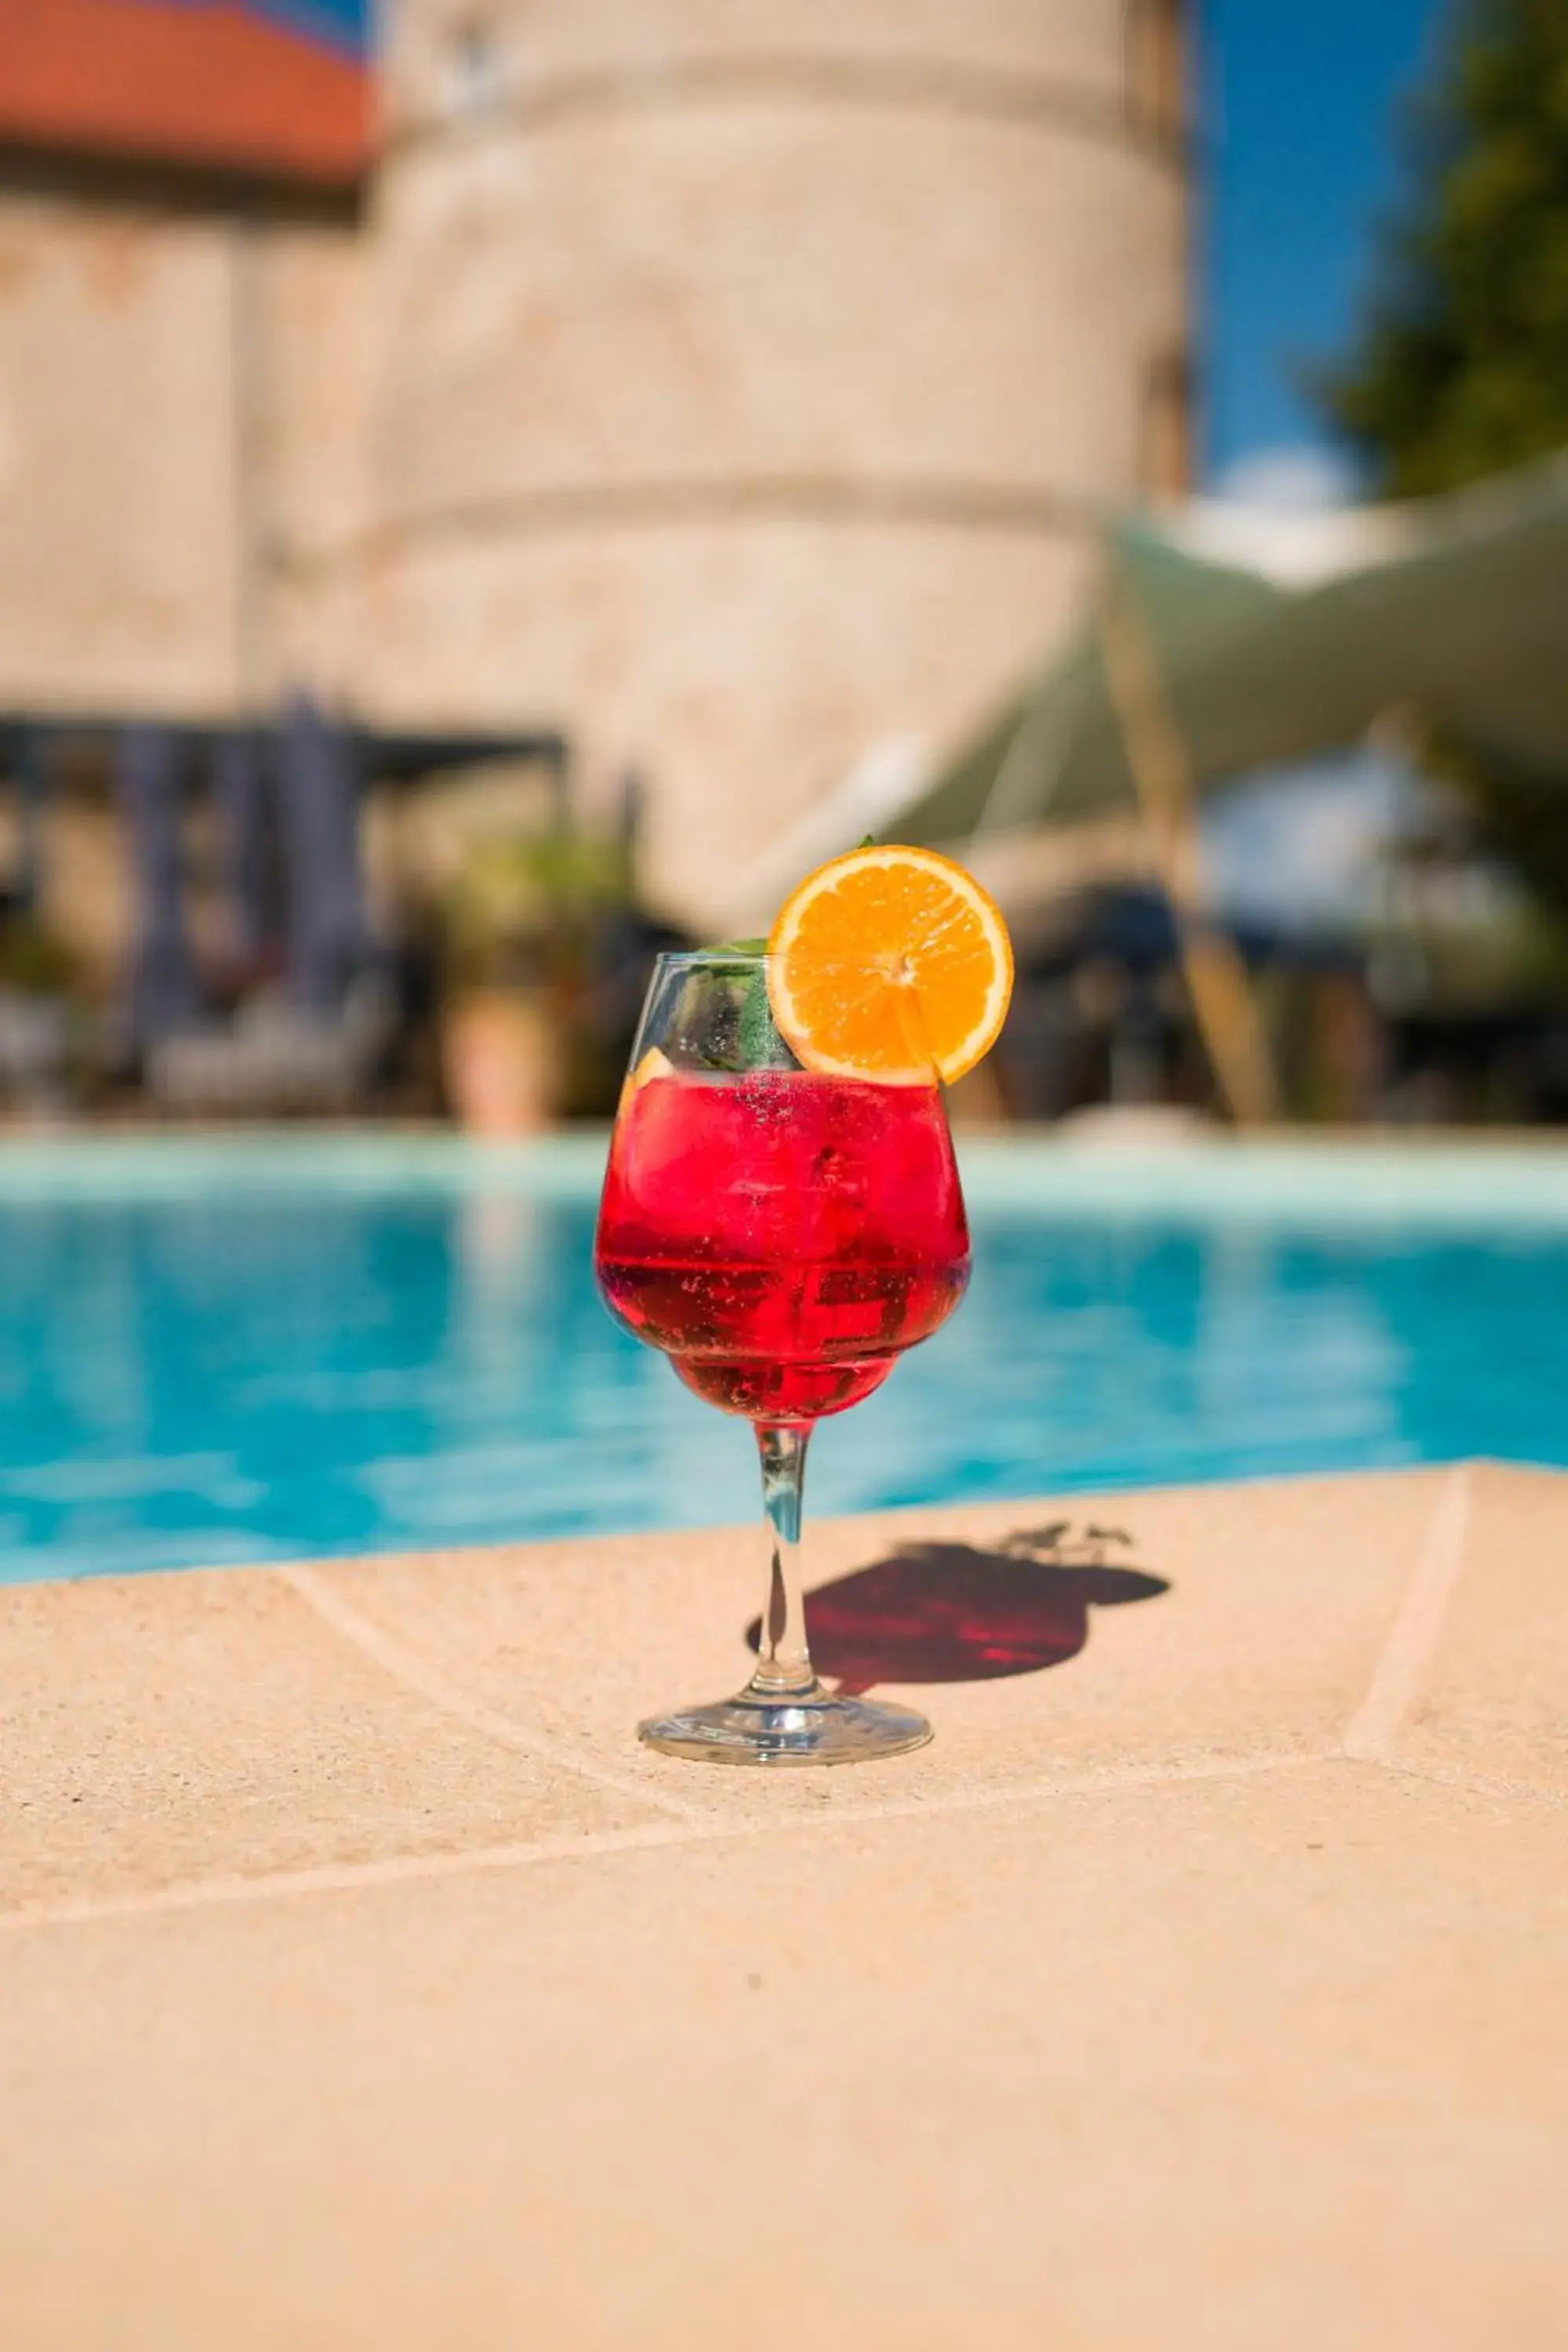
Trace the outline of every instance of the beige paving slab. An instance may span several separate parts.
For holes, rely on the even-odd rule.
[[[1016,2352],[1554,2352],[1568,2337],[1562,2185],[1568,2173],[1568,2046],[1560,2020],[1568,1944],[1568,1826],[1561,1811],[1342,1761],[907,1815],[787,1817],[773,1828],[692,1829],[676,1844],[82,1922],[0,1934],[0,2263],[7,2352],[482,2352],[880,2346]]]
[[[1194,1769],[1239,1756],[1312,1754],[1335,1747],[1365,1692],[1455,1474],[1437,1470],[1380,1477],[1311,1479],[908,1512],[817,1524],[808,1529],[809,1619],[823,1670],[914,1700],[935,1722],[936,1743],[894,1767],[763,1778],[643,1755],[632,1736],[640,1716],[732,1690],[750,1668],[743,1635],[756,1611],[762,1539],[749,1528],[542,1545],[311,1568],[300,1582],[350,1635],[368,1639],[384,1656],[500,1715],[543,1730],[563,1751],[721,1820],[877,1804],[1025,1788],[1041,1780],[1161,1767]],[[1105,1544],[1105,1570],[1058,1569],[1009,1539],[1066,1521],[1077,1543],[1089,1527],[1125,1531],[1131,1542]]]
[[[276,1574],[231,1570],[26,1587],[0,1592],[0,1905],[130,1894],[221,1874],[241,1876],[624,1827],[665,1817],[635,1790],[594,1780],[489,1727],[458,1719],[347,1643]]]
[[[1558,1472],[1480,1464],[1468,1470],[1464,1522],[1450,1557],[1433,1562],[1437,1585],[1429,1634],[1391,1751],[1422,1766],[1512,1781],[1568,1795],[1568,1479]]]

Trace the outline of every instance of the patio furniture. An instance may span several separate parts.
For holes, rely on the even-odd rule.
[[[395,991],[384,975],[368,970],[352,982],[340,1008],[331,1014],[311,1011],[271,992],[245,1007],[226,1030],[184,1034],[167,1038],[149,1057],[146,1080],[155,1099],[164,1109],[189,1117],[260,1117],[353,1110],[368,1095],[396,1033],[397,1016]]]

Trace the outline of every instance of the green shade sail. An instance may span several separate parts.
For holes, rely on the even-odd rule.
[[[1441,499],[1289,518],[1201,500],[1172,513],[1123,518],[1107,535],[1105,593],[1124,596],[1140,621],[1196,789],[1206,792],[1251,771],[1353,743],[1386,714],[1406,710],[1471,751],[1568,783],[1568,456]],[[976,831],[1098,815],[1134,797],[1125,746],[1101,660],[1099,614],[1092,612],[1075,635],[887,829],[912,841],[955,841]]]

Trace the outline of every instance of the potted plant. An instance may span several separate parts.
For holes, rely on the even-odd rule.
[[[573,1011],[590,961],[595,928],[629,898],[628,859],[621,843],[557,828],[493,834],[475,844],[456,875],[441,908],[446,985],[441,1044],[444,1079],[449,1103],[461,1124],[473,1133],[497,1138],[526,1136],[551,1124],[571,1088]]]
[[[63,940],[32,916],[12,906],[0,910],[0,1098],[10,1095],[38,1112],[57,1109],[65,1102],[80,1055],[80,1010],[76,997],[81,976],[77,958]]]

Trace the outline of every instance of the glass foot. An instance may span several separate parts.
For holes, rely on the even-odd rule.
[[[640,1740],[658,1750],[690,1759],[738,1765],[781,1766],[826,1766],[890,1758],[916,1749],[932,1738],[931,1726],[918,1711],[894,1705],[831,1695],[819,1684],[800,1694],[774,1696],[746,1691],[727,1701],[644,1721],[637,1728]]]

